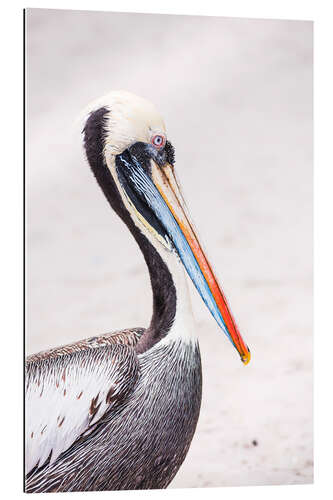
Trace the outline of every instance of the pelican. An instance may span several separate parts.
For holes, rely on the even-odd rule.
[[[200,353],[189,295],[188,276],[219,326],[237,350],[244,365],[250,361],[250,353],[240,334],[225,297],[205,256],[189,216],[175,172],[174,148],[167,136],[164,122],[153,104],[128,92],[115,91],[95,102],[86,115],[82,134],[86,158],[97,181],[112,208],[127,226],[142,252],[149,271],[153,298],[153,310],[149,328],[132,328],[94,337],[32,355],[26,360],[26,483],[26,492],[86,491],[167,488],[185,459],[195,431],[200,411],[202,378]]]

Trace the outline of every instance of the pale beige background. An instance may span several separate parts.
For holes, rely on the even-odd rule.
[[[124,14],[44,10],[29,10],[27,16],[27,299],[27,353],[119,328],[148,325],[151,309],[151,295],[146,267],[133,239],[108,206],[82,157],[79,131],[72,123],[87,103],[112,89],[126,89],[152,100],[163,114],[176,152],[177,168],[196,225],[254,358],[249,366],[241,366],[238,356],[194,292],[193,301],[201,347],[204,379],[202,409],[197,431],[185,463],[171,485],[177,487],[306,483],[312,481],[312,88],[312,23],[306,22]]]

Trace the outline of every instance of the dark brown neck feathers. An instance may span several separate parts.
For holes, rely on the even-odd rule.
[[[117,187],[109,170],[104,161],[103,152],[105,132],[105,125],[109,110],[103,107],[91,113],[87,120],[83,131],[86,156],[97,181],[111,206],[118,215],[125,223],[137,242],[142,252],[149,271],[153,297],[153,312],[150,325],[142,336],[136,347],[138,354],[146,351],[167,334],[171,327],[175,317],[176,309],[176,290],[168,268],[160,255],[134,223],[131,217],[123,203]]]

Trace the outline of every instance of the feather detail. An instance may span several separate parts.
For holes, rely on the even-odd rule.
[[[26,472],[28,473],[37,466],[42,467],[50,458],[50,463],[55,462],[61,453],[65,451],[85,432],[89,433],[96,426],[103,415],[114,407],[131,391],[139,376],[138,359],[132,347],[117,343],[103,343],[94,341],[84,348],[68,350],[68,345],[62,353],[37,355],[27,363],[26,378]]]

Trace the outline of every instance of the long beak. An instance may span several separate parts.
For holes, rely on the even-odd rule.
[[[117,157],[116,166],[118,177],[131,201],[138,210],[138,205],[147,204],[156,218],[155,231],[158,223],[162,227],[178,254],[188,274],[214,318],[237,350],[244,364],[248,364],[251,356],[248,348],[240,334],[224,294],[221,289],[206,257],[190,220],[184,200],[172,166],[167,163],[160,167],[155,161],[150,160],[150,175],[138,160],[127,151]],[[139,210],[143,216],[142,210]]]

